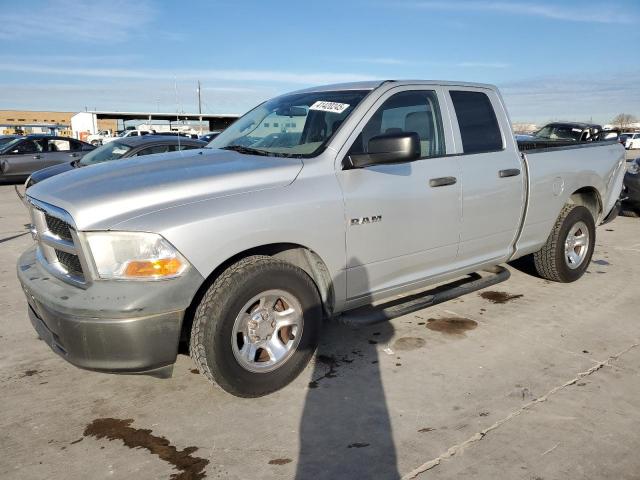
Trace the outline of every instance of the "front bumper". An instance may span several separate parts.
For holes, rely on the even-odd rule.
[[[150,282],[95,282],[85,290],[68,284],[50,275],[36,260],[34,246],[21,256],[18,263],[18,277],[27,298],[29,318],[40,337],[59,355],[76,366],[87,369],[114,372],[142,372],[155,370],[175,363],[184,313],[203,280],[199,273],[192,268],[182,277],[166,281]]]

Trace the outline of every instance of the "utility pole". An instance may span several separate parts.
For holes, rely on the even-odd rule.
[[[201,87],[199,79],[198,81],[197,93],[198,95],[198,105],[199,121],[199,125],[200,135],[202,135],[202,118],[201,97]]]
[[[198,79],[197,95],[198,93],[198,113],[201,114],[202,114],[201,101],[201,89],[200,82]]]

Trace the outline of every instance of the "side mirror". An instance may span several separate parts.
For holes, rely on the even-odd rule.
[[[415,132],[395,132],[372,137],[368,143],[368,153],[352,155],[349,156],[351,164],[354,168],[359,168],[371,165],[408,162],[420,158],[421,151],[419,135]]]

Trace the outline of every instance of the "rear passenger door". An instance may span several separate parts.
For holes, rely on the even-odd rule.
[[[75,157],[72,148],[70,139],[62,138],[53,138],[46,139],[46,150],[43,154],[44,163],[45,167],[72,161]]]
[[[504,261],[510,253],[510,248],[517,234],[523,210],[525,190],[522,162],[517,150],[501,100],[493,89],[450,87],[448,99],[454,120],[454,134],[457,139],[456,148],[461,169],[463,198],[461,235],[458,261],[465,265],[473,265],[496,259]]]

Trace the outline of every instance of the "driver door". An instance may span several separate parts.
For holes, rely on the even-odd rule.
[[[30,139],[24,139],[8,152],[4,154],[0,158],[0,162],[2,162],[2,172],[4,175],[17,176],[26,176],[37,170],[44,168],[43,149],[42,145]]]
[[[388,133],[415,132],[420,136],[421,158],[405,163],[378,164],[356,169],[343,167],[337,173],[344,197],[346,218],[347,282],[347,298],[352,305],[375,300],[420,284],[423,280],[451,269],[457,255],[461,225],[461,175],[457,158],[446,156],[448,146],[453,144],[450,132],[445,133],[443,118],[440,105],[445,105],[438,87],[429,86],[422,89],[418,87],[403,87],[391,90],[382,96],[356,129],[348,154],[366,153],[368,142],[372,137]]]

